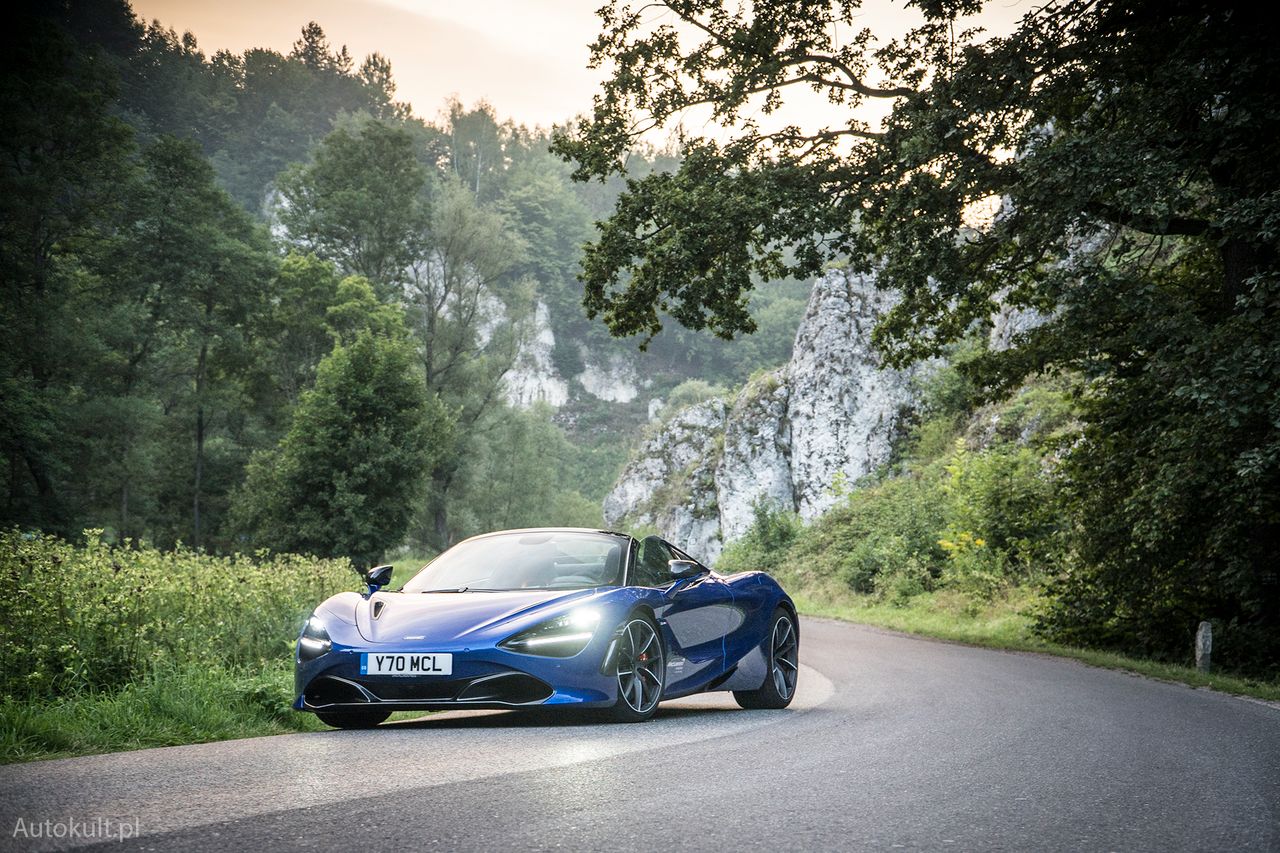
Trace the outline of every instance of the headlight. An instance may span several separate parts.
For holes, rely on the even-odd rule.
[[[332,645],[330,637],[322,620],[313,614],[306,623],[299,637],[297,648],[297,657],[300,662],[305,662],[317,658],[330,651]]]
[[[499,644],[503,647],[520,653],[559,657],[570,657],[582,651],[592,639],[601,615],[594,610],[585,609],[570,612],[533,628],[517,634]]]

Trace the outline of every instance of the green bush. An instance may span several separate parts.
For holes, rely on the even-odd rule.
[[[901,474],[851,487],[839,476],[829,491],[839,503],[807,527],[792,514],[757,506],[753,528],[726,549],[718,566],[731,570],[756,568],[777,573],[797,590],[844,589],[898,606],[921,594],[945,590],[979,609],[1019,585],[1038,582],[1065,563],[1061,503],[1052,454],[1046,451],[1070,420],[1061,390],[1053,386],[1029,386],[1005,404],[985,410],[979,420],[987,433],[986,443],[972,450],[961,434],[966,428],[954,411],[968,393],[955,371],[935,378],[936,416],[918,430],[908,456],[914,460]]]
[[[794,512],[781,509],[760,498],[753,505],[753,525],[744,536],[727,547],[717,562],[717,569],[722,572],[746,571],[753,570],[777,572],[789,549],[803,529],[803,525]]]
[[[1061,511],[1055,483],[1041,456],[1028,447],[1002,444],[979,454],[968,451],[958,439],[953,453],[945,464],[940,486],[946,502],[946,527],[938,540],[948,559],[944,582],[988,600],[1005,583],[1032,579],[1060,562]]]
[[[666,402],[666,409],[671,412],[717,397],[723,397],[728,393],[724,387],[710,383],[700,379],[689,379],[674,387],[670,393]]]
[[[0,534],[0,696],[22,699],[39,699],[102,690],[114,690],[143,679],[160,668],[177,666],[256,667],[288,658],[296,632],[313,605],[332,594],[359,586],[347,560],[318,560],[286,554],[264,559],[210,556],[184,549],[166,552],[143,546],[103,544],[99,531],[88,531],[83,547],[53,537],[10,530]]]
[[[940,572],[945,556],[939,546],[937,533],[943,510],[942,495],[929,474],[915,473],[855,489],[845,501],[814,522],[797,541],[789,561],[800,582],[820,581],[826,578],[836,578],[855,592],[876,593],[878,576],[904,569],[911,563],[910,571],[926,589]]]

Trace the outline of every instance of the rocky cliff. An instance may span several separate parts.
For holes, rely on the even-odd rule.
[[[870,277],[837,271],[825,275],[815,286],[797,335],[791,361],[779,370],[754,378],[729,402],[714,400],[685,409],[651,425],[651,432],[604,502],[605,522],[612,527],[652,526],[705,561],[715,561],[725,542],[741,536],[751,526],[757,501],[794,511],[807,520],[820,515],[837,500],[831,487],[842,479],[851,483],[888,461],[896,435],[912,402],[911,372],[885,368],[870,343],[870,333],[879,317],[893,305],[891,296],[876,290]]]
[[[562,376],[552,362],[557,340],[551,325],[548,305],[540,301],[536,305],[527,330],[522,338],[512,366],[505,378],[506,400],[512,406],[527,408],[540,401],[558,409],[569,401],[573,388],[568,377]],[[623,350],[615,352],[594,353],[579,345],[579,355],[584,367],[573,379],[580,391],[601,401],[628,403],[639,395],[644,384],[639,379],[634,352]],[[499,306],[492,321],[494,326],[507,321]]]
[[[605,501],[604,514],[608,525],[636,527],[656,527],[671,541],[689,545],[719,542],[721,522],[715,480],[722,454],[728,410],[723,400],[715,399],[677,411],[668,420],[653,425]]]

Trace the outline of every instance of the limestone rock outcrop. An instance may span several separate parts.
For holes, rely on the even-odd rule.
[[[715,561],[725,544],[749,530],[758,504],[794,511],[807,520],[817,517],[836,501],[832,486],[842,479],[851,484],[888,460],[904,418],[913,403],[912,371],[885,368],[870,342],[871,329],[893,303],[892,295],[877,291],[870,276],[833,271],[816,283],[787,366],[751,380],[729,401],[713,400],[685,409],[656,424],[605,500],[605,523],[617,527],[654,526],[666,537],[705,561]]]

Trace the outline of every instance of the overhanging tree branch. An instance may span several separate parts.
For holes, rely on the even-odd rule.
[[[1085,212],[1114,224],[1150,234],[1164,236],[1204,236],[1217,233],[1217,229],[1206,220],[1197,218],[1179,216],[1159,217],[1125,211],[1102,202],[1092,201],[1085,205]]]

